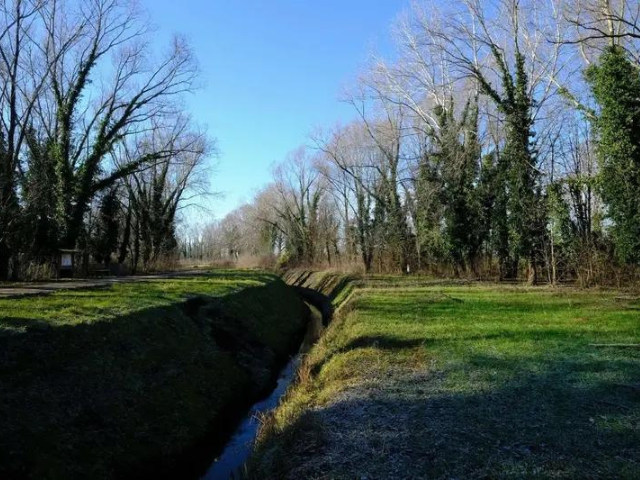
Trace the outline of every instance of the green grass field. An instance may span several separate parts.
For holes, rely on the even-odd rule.
[[[265,420],[251,470],[254,478],[640,478],[640,349],[631,347],[599,347],[592,344],[636,344],[640,342],[640,302],[637,297],[611,292],[481,285],[440,285],[396,278],[363,283],[338,312],[326,335],[310,354],[300,374],[300,381],[273,416]]]
[[[256,396],[278,364],[286,360],[304,331],[306,308],[293,291],[274,275],[247,271],[219,271],[196,277],[119,284],[104,289],[60,291],[46,296],[0,299],[0,478],[138,478],[170,472],[183,452],[204,436],[224,429]],[[211,455],[216,438],[207,443]]]
[[[108,288],[80,290],[62,290],[49,295],[26,297],[14,299],[0,299],[0,329],[9,330],[20,328],[22,321],[42,320],[50,325],[75,324],[100,320],[150,308],[166,306],[199,294],[220,296],[252,286],[261,286],[269,281],[269,275],[254,272],[227,270],[210,273],[202,276],[187,277],[132,283],[118,283]]]

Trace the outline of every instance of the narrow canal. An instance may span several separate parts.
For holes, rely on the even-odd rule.
[[[268,397],[254,404],[234,432],[220,453],[210,466],[206,474],[202,478],[206,480],[222,480],[242,478],[245,464],[251,454],[260,425],[259,418],[278,406],[281,399],[294,379],[301,359],[317,341],[324,330],[323,317],[319,310],[308,303],[311,313],[305,336],[298,352],[285,366],[280,372],[274,389]]]

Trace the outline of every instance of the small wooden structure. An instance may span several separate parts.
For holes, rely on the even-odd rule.
[[[76,257],[83,252],[82,251],[73,249],[59,249],[56,258],[56,264],[55,268],[56,272],[56,278],[73,278],[76,267],[77,260]]]

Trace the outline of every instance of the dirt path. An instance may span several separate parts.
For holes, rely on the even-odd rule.
[[[117,283],[124,283],[150,281],[155,280],[198,275],[202,275],[205,271],[195,270],[185,271],[148,275],[92,279],[62,279],[57,281],[16,284],[10,284],[4,287],[0,282],[0,298],[17,298],[35,295],[47,295],[57,291],[94,288],[105,288]]]

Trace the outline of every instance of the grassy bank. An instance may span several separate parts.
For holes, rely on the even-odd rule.
[[[3,423],[0,432],[0,478],[114,478],[152,471],[168,473],[181,453],[209,431],[223,426],[242,404],[251,400],[269,381],[273,368],[293,350],[304,328],[305,307],[292,290],[274,276],[253,272],[224,271],[203,276],[117,285],[107,289],[64,291],[46,296],[0,300],[0,417]]]
[[[289,270],[282,275],[283,280],[288,284],[295,287],[312,290],[322,295],[335,306],[341,305],[353,290],[362,283],[359,277],[346,275],[340,272],[326,271],[294,270]]]
[[[600,347],[593,344],[637,344],[640,339],[640,302],[637,297],[607,292],[480,285],[436,285],[411,279],[375,279],[369,289],[366,282],[355,290],[305,364],[299,382],[273,416],[264,423],[257,452],[251,464],[254,478],[476,478],[481,477],[636,478],[640,469],[640,349],[629,347]]]

